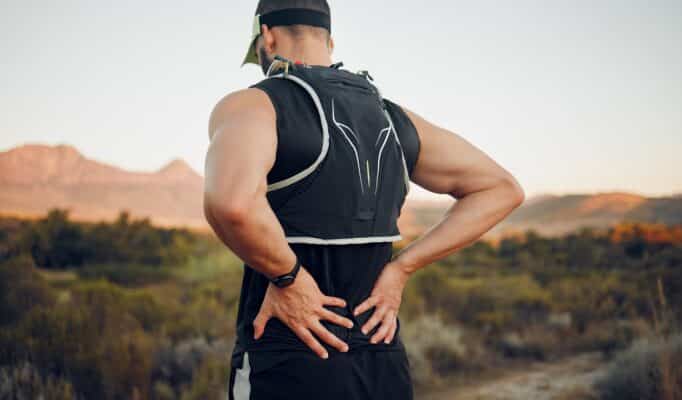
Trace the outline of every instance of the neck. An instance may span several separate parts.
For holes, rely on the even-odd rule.
[[[326,66],[324,67],[330,66],[333,62],[329,53],[329,49],[325,43],[318,40],[307,40],[292,48],[287,51],[283,52],[282,56],[293,61],[298,60],[309,65]]]

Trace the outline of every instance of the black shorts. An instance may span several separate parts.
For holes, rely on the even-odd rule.
[[[231,365],[230,372],[227,400],[305,400],[309,399],[344,400],[413,400],[414,394],[407,355],[404,349],[392,351],[352,350],[346,353],[331,351],[328,359],[323,359],[311,351],[247,351],[242,354],[241,365]]]

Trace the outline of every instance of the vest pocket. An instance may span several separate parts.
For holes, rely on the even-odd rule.
[[[362,209],[359,209],[355,216],[356,221],[357,220],[373,220],[374,218],[375,212],[374,210],[366,209],[360,208]]]
[[[368,221],[372,221],[375,217],[376,198],[375,189],[372,183],[372,174],[369,160],[365,158],[363,165],[361,165],[362,178],[364,190],[357,194],[359,197],[358,207],[355,216],[355,220]],[[367,152],[366,151],[362,151],[363,155]]]
[[[358,191],[357,195],[358,197],[358,204],[354,218],[355,220],[366,221],[370,221],[374,220],[375,214],[375,196],[371,187],[365,187],[364,192]]]
[[[405,182],[405,174],[401,156],[401,150],[394,138],[389,138],[381,158],[381,162],[376,190],[378,192],[374,196],[375,207],[396,207],[399,209],[403,202],[407,193]]]

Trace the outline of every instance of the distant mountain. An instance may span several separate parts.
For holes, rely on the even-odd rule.
[[[71,145],[57,145],[28,144],[0,153],[0,213],[31,217],[44,215],[48,209],[54,207],[69,208],[74,219],[87,220],[114,219],[120,210],[125,209],[134,217],[148,217],[158,225],[181,225],[195,227],[207,227],[202,211],[203,178],[184,161],[179,159],[173,160],[156,172],[132,172],[87,158]]]
[[[112,220],[125,208],[133,217],[149,217],[155,224],[192,227],[204,230],[209,228],[203,215],[203,178],[182,159],[173,160],[155,172],[133,172],[84,157],[74,146],[60,145],[27,144],[0,153],[0,213],[29,217],[42,216],[52,207],[69,208],[72,218],[83,220]],[[529,198],[485,236],[493,237],[505,232],[532,229],[547,235],[563,234],[584,226],[606,227],[623,220],[682,224],[682,193],[666,197],[655,198],[619,192],[596,194],[540,195]],[[444,201],[443,197],[432,199],[411,198],[404,204],[398,224],[405,238],[415,237],[440,220],[453,200]]]
[[[682,224],[682,193],[664,197],[647,197],[635,194],[620,192],[607,192],[598,194],[540,195],[529,198],[523,204],[487,233],[486,236],[493,237],[508,232],[516,232],[532,229],[541,234],[550,236],[568,233],[583,227],[605,228],[623,221],[629,221],[674,224]],[[438,221],[451,203],[438,203],[428,204],[422,203],[416,207],[410,207],[404,213],[412,214],[409,219],[419,227],[411,226],[412,230],[424,229]]]

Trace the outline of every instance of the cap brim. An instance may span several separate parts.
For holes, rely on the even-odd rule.
[[[252,32],[250,43],[245,56],[241,65],[243,66],[249,63],[259,65],[258,58],[256,50],[256,41],[260,33],[260,15],[256,14],[253,21]]]
[[[251,44],[248,49],[245,57],[241,65],[242,66],[243,66],[249,63],[259,65],[258,59],[255,47],[256,39],[257,38],[253,38]]]

